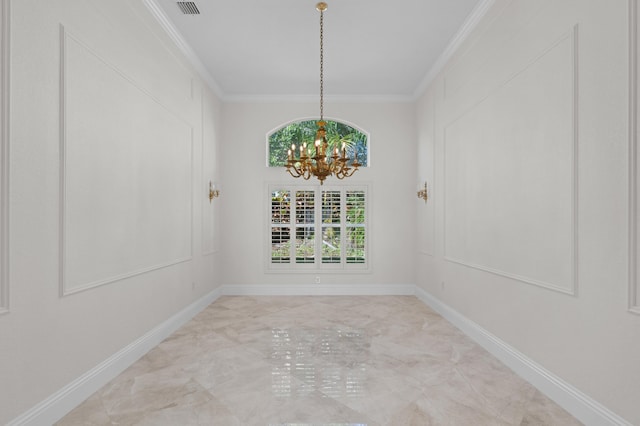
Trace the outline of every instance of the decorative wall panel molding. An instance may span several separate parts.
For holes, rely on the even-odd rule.
[[[432,257],[434,257],[435,237],[435,209],[434,186],[435,181],[433,178],[427,182],[428,203],[432,203],[428,206],[424,206],[420,205],[418,209],[418,227],[417,227],[419,242],[419,247],[418,252],[422,255]],[[423,204],[426,202],[420,200],[419,204]]]
[[[60,159],[61,163],[60,198],[60,276],[61,294],[66,295],[191,260],[192,256],[193,162],[193,128],[164,106],[151,94],[61,26]]]
[[[9,276],[8,272],[9,220],[9,124],[9,29],[10,22],[9,17],[10,0],[0,0],[0,19],[1,25],[0,38],[0,89],[1,93],[0,100],[0,215],[0,314],[9,312]]]
[[[206,201],[203,205],[203,213],[202,218],[203,222],[202,227],[202,256],[209,256],[214,254],[218,251],[216,239],[216,223],[219,200],[216,197],[212,202]],[[209,189],[209,181],[205,181],[203,185],[203,191],[206,193]]]
[[[209,180],[215,184],[214,171],[214,146],[215,130],[213,126],[212,119],[214,113],[210,107],[209,101],[203,92],[201,95],[201,103],[202,115],[201,119],[202,125],[201,169],[203,174],[202,185],[202,194],[209,194]],[[220,199],[206,200],[203,196],[202,211],[201,249],[204,256],[209,256],[216,252],[216,216]]]
[[[419,129],[420,137],[418,148],[418,167],[420,175],[419,184],[424,186],[425,182],[427,186],[428,200],[426,202],[419,198],[416,199],[418,207],[417,211],[418,253],[427,256],[433,257],[435,252],[436,220],[436,209],[437,197],[435,196],[436,180],[436,163],[437,159],[436,144],[436,130],[435,97],[433,91],[427,95],[427,99],[421,107],[420,113],[423,127]]]
[[[573,295],[577,292],[578,271],[577,256],[578,245],[577,236],[577,153],[578,147],[577,94],[577,40],[578,30],[577,25],[547,48],[488,95],[446,126],[444,135],[445,225],[444,229],[445,259],[458,264]]]
[[[638,38],[638,0],[629,0],[629,44],[630,48],[629,55],[629,92],[630,96],[629,105],[629,221],[629,310],[640,315],[640,291],[638,281],[639,250],[638,245],[640,226],[638,203],[640,186],[638,168],[638,116],[640,112],[638,106],[638,82],[640,81],[638,73],[638,50],[640,44]]]

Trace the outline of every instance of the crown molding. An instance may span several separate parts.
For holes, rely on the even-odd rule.
[[[474,9],[464,22],[462,26],[430,69],[416,89],[413,96],[414,100],[418,99],[426,90],[436,77],[445,67],[448,62],[481,21],[496,1],[494,0],[482,0]]]
[[[269,103],[273,102],[302,103],[317,103],[319,99],[319,94],[308,94],[304,95],[226,95],[223,100],[230,103]],[[407,95],[324,95],[325,102],[340,103],[409,103],[415,100],[413,96]]]
[[[237,103],[251,103],[290,102],[299,103],[317,101],[317,94],[293,95],[259,95],[225,94],[221,88],[177,28],[173,24],[157,3],[157,0],[142,0],[152,15],[214,93],[224,102]],[[333,102],[392,103],[406,103],[413,102],[419,98],[442,70],[457,50],[468,37],[495,2],[495,0],[482,0],[474,9],[464,22],[462,26],[430,69],[416,89],[413,94],[403,95],[345,95],[325,96],[326,100]]]
[[[142,0],[144,4],[153,16],[171,39],[189,62],[195,69],[199,75],[219,99],[224,99],[224,93],[219,85],[196,54],[177,28],[173,24],[157,3],[156,0]]]

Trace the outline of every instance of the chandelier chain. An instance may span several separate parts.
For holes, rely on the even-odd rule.
[[[328,176],[334,176],[338,179],[343,179],[352,176],[361,165],[358,161],[356,150],[352,161],[347,156],[346,141],[343,141],[341,151],[338,146],[330,148],[327,139],[326,123],[324,119],[324,30],[323,26],[324,18],[323,12],[327,9],[327,3],[319,2],[315,7],[320,13],[320,120],[316,123],[318,128],[315,137],[314,146],[308,147],[304,141],[299,148],[299,156],[297,155],[296,144],[292,144],[287,153],[287,159],[286,168],[288,173],[295,178],[303,177],[306,181],[313,176],[318,178],[321,185]]]
[[[322,121],[324,120],[323,115],[324,117],[323,108],[323,94],[324,90],[323,71],[323,61],[324,57],[323,40],[323,11],[320,11],[320,120]]]

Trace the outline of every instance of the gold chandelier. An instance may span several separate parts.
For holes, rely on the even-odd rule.
[[[352,176],[361,165],[358,161],[356,149],[351,165],[348,164],[350,160],[346,155],[346,145],[343,141],[341,152],[336,146],[334,153],[330,153],[326,136],[323,105],[324,84],[323,79],[323,60],[324,56],[323,43],[323,14],[327,7],[326,2],[321,2],[316,5],[316,9],[320,12],[320,120],[316,123],[318,127],[315,138],[315,145],[313,155],[311,147],[304,143],[299,149],[299,157],[296,159],[296,148],[295,143],[288,152],[288,159],[286,165],[288,173],[295,178],[303,177],[306,181],[312,176],[316,176],[322,185],[327,177],[333,175],[339,179]]]

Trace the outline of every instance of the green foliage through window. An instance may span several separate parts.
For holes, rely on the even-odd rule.
[[[270,217],[271,265],[282,264],[294,265],[299,264],[315,264],[317,268],[323,268],[325,264],[346,267],[355,264],[366,267],[366,189],[362,187],[334,187],[323,189],[310,187],[306,188],[298,187],[284,188],[270,188],[271,202]]]
[[[268,163],[269,167],[284,167],[287,160],[287,152],[293,143],[298,147],[305,143],[310,147],[314,145],[314,140],[317,128],[316,120],[307,120],[288,124],[271,134],[268,139],[269,145],[269,154]],[[365,167],[368,165],[368,140],[367,135],[356,129],[346,124],[336,121],[326,120],[327,140],[329,147],[329,152],[333,152],[336,147],[341,149],[343,143],[346,144],[347,152],[347,156],[352,159],[354,158],[354,153],[357,152],[359,162]]]

